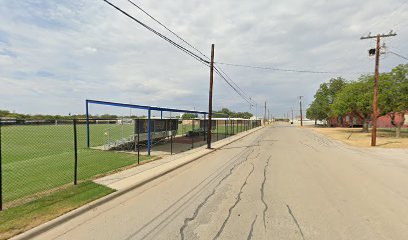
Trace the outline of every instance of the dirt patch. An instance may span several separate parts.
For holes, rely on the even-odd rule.
[[[317,127],[315,128],[310,128],[317,132],[322,133],[334,139],[339,140],[350,145],[360,147],[371,147],[371,131],[367,133],[362,132],[361,129],[341,128],[327,128]],[[395,132],[389,129],[379,129],[377,133],[377,147],[388,148],[408,148],[408,132],[404,132],[401,138],[394,138]]]

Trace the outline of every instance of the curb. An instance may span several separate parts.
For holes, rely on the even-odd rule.
[[[124,189],[112,193],[99,199],[93,201],[83,206],[66,213],[56,218],[22,233],[9,239],[16,240],[25,240],[31,239],[55,227],[87,212],[107,202],[117,198],[141,186],[158,178],[182,167],[192,162],[218,150],[221,148],[231,144],[261,129],[265,126],[261,126],[254,129],[250,130],[241,136],[235,138],[210,150],[191,159],[166,170],[158,173]]]

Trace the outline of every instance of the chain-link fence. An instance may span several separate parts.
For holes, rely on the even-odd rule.
[[[40,197],[81,181],[91,179],[139,164],[141,162],[151,159],[148,155],[148,128],[146,119],[91,119],[88,125],[90,130],[88,134],[86,121],[81,119],[75,120],[6,120],[2,119],[0,125],[0,207],[7,208],[29,202]],[[197,119],[186,120],[172,119],[156,119],[151,122],[150,136],[151,140],[151,155],[155,156],[182,152],[206,144],[207,133],[208,129],[207,125],[208,121]],[[240,120],[225,120],[212,121],[212,142],[220,140],[241,132],[260,126],[260,121]]]
[[[1,131],[2,181],[2,199],[5,207],[14,206],[31,200],[40,196],[48,193],[54,189],[69,183],[73,181],[74,157],[73,144],[74,138],[73,121],[21,120],[13,121],[1,121],[0,125]]]

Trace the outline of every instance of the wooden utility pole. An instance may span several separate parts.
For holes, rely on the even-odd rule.
[[[213,84],[214,65],[214,44],[212,44],[211,49],[211,53],[210,72],[210,79],[209,98],[209,102],[208,121],[207,140],[207,148],[209,149],[211,148],[212,124],[212,102]]]
[[[396,33],[395,33],[391,30],[389,34],[377,34],[376,36],[372,36],[369,34],[368,36],[359,38],[362,40],[376,38],[375,60],[375,65],[374,86],[373,106],[372,123],[372,131],[371,142],[371,146],[376,146],[377,124],[377,119],[379,114],[378,111],[378,89],[379,71],[380,51],[381,47],[380,46],[380,42],[381,38],[386,37],[396,36]]]
[[[291,121],[292,119],[291,123],[293,124],[293,114],[294,116],[293,112],[293,108],[291,108]]]
[[[267,115],[266,114],[267,110],[265,109],[267,109],[266,102],[265,100],[264,113],[264,125],[266,125]]]
[[[303,122],[302,107],[302,97],[304,96],[299,96],[300,110],[300,114],[301,126],[303,126]]]

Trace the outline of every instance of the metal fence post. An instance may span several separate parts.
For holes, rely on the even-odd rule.
[[[171,156],[173,154],[173,134],[171,133]],[[172,131],[171,131],[172,132]]]
[[[167,120],[166,123],[166,131],[168,126],[169,125],[170,125],[169,128],[170,128],[168,132],[170,132],[171,136],[170,135],[171,147],[171,156],[173,153],[173,128],[175,128],[175,126],[173,126],[173,122],[171,116],[171,111],[170,114],[170,121],[168,122],[169,124],[167,124]]]
[[[194,118],[192,121],[192,135],[191,133],[192,137],[191,135],[192,139],[192,148],[194,148]]]
[[[150,158],[151,148],[151,111],[149,107],[148,114],[148,155]]]
[[[89,103],[87,99],[86,101],[86,126],[87,142],[87,146],[89,149],[90,145],[90,132],[89,117]]]
[[[204,130],[204,141],[206,141],[206,124],[207,126],[206,121],[206,114],[204,114],[204,126],[203,124]]]
[[[140,164],[140,120],[138,117],[137,122],[137,146],[138,160],[138,164]]]
[[[218,120],[216,120],[216,131],[217,129],[216,134],[217,142],[218,140],[218,136],[219,132],[218,125]]]
[[[2,122],[0,118],[0,211],[4,210],[3,209],[3,184],[2,177],[3,179],[2,164]]]
[[[224,138],[226,138],[227,134],[227,120],[225,120],[224,123],[225,126],[224,131]]]
[[[74,137],[74,185],[77,185],[77,170],[78,166],[77,164],[78,160],[77,149],[77,132],[76,119],[73,119],[73,123]]]

